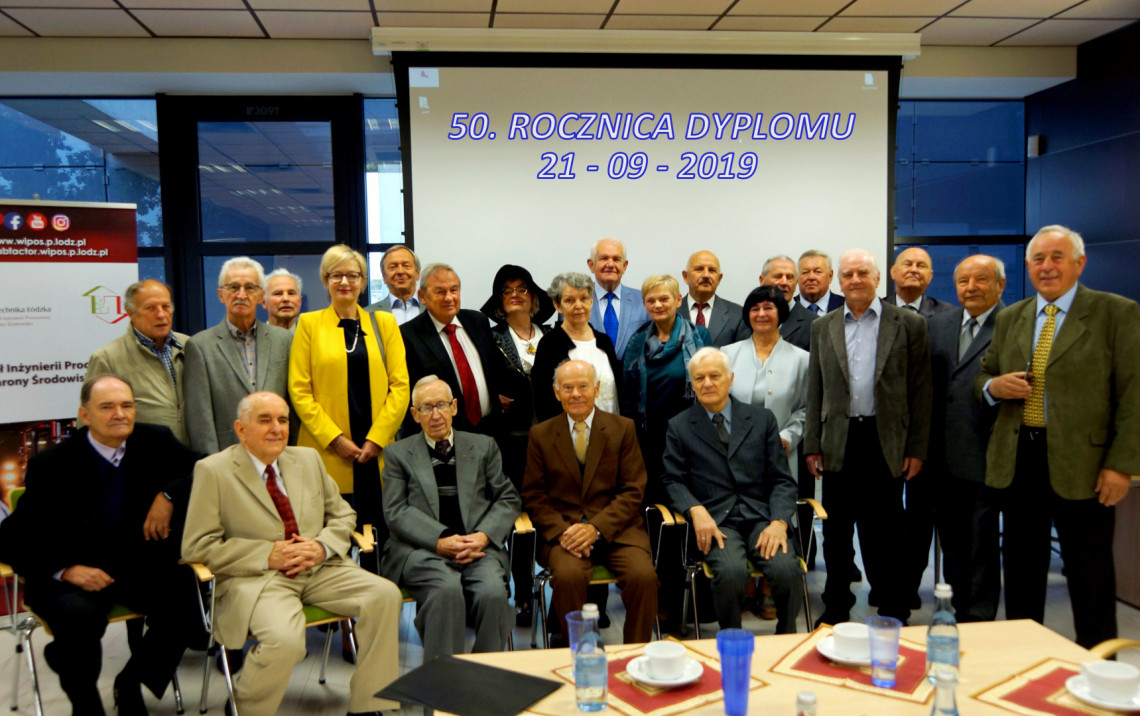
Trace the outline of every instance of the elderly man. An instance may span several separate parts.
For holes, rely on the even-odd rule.
[[[284,268],[279,268],[266,275],[263,303],[268,315],[268,324],[288,330],[291,336],[295,329],[296,321],[300,314],[302,305],[302,281],[300,277]]]
[[[974,386],[988,403],[1000,403],[987,451],[986,485],[995,489],[1002,512],[1006,617],[1043,620],[1052,526],[1056,526],[1071,600],[1077,642],[1086,648],[1117,635],[1113,551],[1114,512],[1111,508],[1127,494],[1131,475],[1140,474],[1140,383],[1137,357],[1140,353],[1140,305],[1121,296],[1090,290],[1077,282],[1086,262],[1083,238],[1065,227],[1053,225],[1040,229],[1026,248],[1026,267],[1037,294],[998,314],[992,339]]]
[[[384,515],[391,533],[381,565],[382,573],[405,588],[417,601],[415,624],[423,643],[425,662],[437,656],[463,652],[467,621],[475,626],[474,652],[503,651],[515,618],[507,592],[509,564],[503,545],[523,505],[516,489],[503,472],[500,452],[494,441],[486,436],[451,430],[457,404],[447,383],[434,376],[426,376],[414,386],[410,411],[424,432],[400,440],[386,448],[383,481]]]
[[[895,294],[888,297],[887,301],[905,309],[913,311],[928,319],[942,312],[958,313],[954,307],[925,294],[933,277],[932,261],[928,253],[923,248],[911,247],[899,252],[889,272],[895,286]]]
[[[781,338],[806,351],[810,350],[810,326],[817,316],[794,297],[798,281],[796,263],[787,255],[778,255],[770,258],[764,263],[759,279],[760,285],[775,285],[782,293],[790,308],[789,316],[779,327]]]
[[[664,481],[673,507],[687,515],[696,535],[696,543],[713,572],[712,591],[715,611],[721,628],[740,628],[742,606],[749,577],[748,559],[768,578],[777,610],[776,634],[794,632],[799,602],[795,590],[801,574],[794,551],[789,552],[789,522],[795,509],[797,487],[791,475],[775,417],[768,409],[743,403],[730,396],[733,374],[728,356],[710,346],[696,352],[687,367],[698,404],[671,419],[667,430]]]
[[[624,643],[649,642],[658,608],[658,582],[650,552],[650,542],[640,512],[647,477],[633,421],[594,408],[599,386],[592,364],[576,360],[562,363],[555,371],[554,390],[565,412],[532,427],[522,492],[525,505],[540,537],[538,561],[552,570],[554,627],[561,630],[566,613],[582,609],[594,564],[604,563],[616,574],[627,614],[623,632]]]
[[[402,600],[396,584],[360,569],[349,556],[350,538],[357,517],[325,470],[319,454],[312,448],[286,447],[289,429],[289,410],[284,400],[272,392],[254,392],[241,400],[234,428],[240,442],[197,463],[181,551],[187,561],[202,562],[216,574],[218,599],[213,623],[216,637],[225,647],[240,647],[250,634],[256,641],[234,683],[235,704],[242,716],[275,715],[285,692],[292,668],[306,656],[304,603],[357,619],[356,631],[359,647],[355,672],[350,683],[349,713],[370,713],[399,707],[397,703],[373,696],[398,676],[398,618]]]
[[[27,466],[26,492],[16,511],[0,525],[0,557],[26,579],[26,602],[50,627],[54,638],[44,646],[44,659],[59,675],[60,685],[71,701],[74,715],[104,714],[97,683],[102,661],[101,641],[112,605],[121,604],[147,615],[148,630],[113,683],[120,714],[147,714],[139,683],[161,698],[190,640],[198,633],[196,599],[189,587],[191,576],[187,568],[178,566],[179,546],[196,454],[175,439],[168,427],[135,423],[136,404],[130,384],[114,375],[96,374],[87,379],[81,387],[79,416],[88,425],[60,444],[32,457]]]
[[[587,264],[595,279],[595,299],[591,310],[590,325],[607,335],[614,346],[619,364],[623,359],[625,349],[632,335],[649,320],[640,290],[621,285],[621,280],[628,266],[624,245],[617,239],[605,238],[594,243]]]
[[[799,294],[795,300],[817,316],[821,316],[844,305],[844,296],[831,293],[830,288],[834,273],[830,256],[822,251],[810,249],[802,253],[799,262]]]
[[[878,299],[876,292],[881,276],[871,253],[861,250],[846,251],[840,261],[840,283],[845,295],[845,309],[827,314],[812,324],[804,450],[810,474],[823,479],[823,503],[829,517],[824,523],[823,551],[827,569],[822,623],[846,622],[855,599],[849,585],[854,564],[853,531],[857,524],[865,572],[872,587],[879,595],[880,613],[906,621],[910,614],[903,575],[896,562],[897,535],[903,519],[902,486],[921,470],[927,451],[931,405],[930,359],[925,319]]]
[[[751,334],[750,327],[743,321],[741,305],[715,295],[723,276],[718,259],[711,251],[699,251],[690,256],[686,268],[682,273],[682,278],[689,288],[689,293],[682,301],[681,312],[691,320],[694,325],[707,327],[712,340],[711,346],[719,347],[748,338]]]
[[[449,265],[438,263],[429,265],[424,271],[419,297],[426,310],[400,327],[405,347],[410,380],[413,385],[426,375],[434,375],[445,381],[459,402],[455,425],[457,429],[498,437],[505,400],[500,394],[504,389],[506,365],[491,332],[487,317],[478,311],[461,309],[461,286],[459,277]],[[415,424],[409,414],[404,423],[404,434],[410,434]]]
[[[421,314],[423,305],[417,295],[417,289],[421,268],[419,258],[406,246],[392,246],[381,256],[381,271],[384,282],[389,290],[389,295],[380,301],[367,307],[369,311],[384,311],[392,313],[399,326]]]
[[[931,494],[926,520],[936,523],[941,543],[945,579],[953,588],[955,613],[960,622],[995,620],[1000,592],[998,513],[990,491],[985,490],[985,452],[997,409],[977,399],[973,389],[982,359],[991,340],[998,312],[1005,308],[1000,299],[1005,286],[1005,269],[1001,261],[988,255],[974,255],[962,260],[955,269],[954,278],[961,310],[941,312],[928,320],[934,395],[929,455],[924,472],[909,483],[927,479]],[[932,532],[929,526],[924,531],[907,533],[907,542],[913,548],[912,583],[915,590],[925,570]]]
[[[218,325],[195,334],[187,344],[185,352],[185,381],[191,388],[185,395],[186,422],[191,445],[200,452],[212,454],[238,442],[233,426],[233,416],[242,397],[258,390],[270,391],[283,397],[287,396],[288,360],[292,336],[288,331],[256,320],[256,310],[266,281],[261,264],[248,257],[235,257],[226,261],[219,272],[217,294],[226,309],[226,315]]]
[[[86,378],[102,374],[128,376],[132,382],[139,421],[167,426],[181,442],[189,445],[189,437],[184,420],[183,391],[184,344],[188,339],[187,335],[173,331],[173,308],[170,289],[163,283],[151,279],[132,283],[125,291],[125,306],[130,322],[125,334],[96,350],[90,357]]]

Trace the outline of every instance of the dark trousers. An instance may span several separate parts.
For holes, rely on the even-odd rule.
[[[789,531],[787,554],[779,550],[769,559],[765,560],[755,548],[761,532],[770,524],[766,521],[749,524],[743,520],[733,520],[729,519],[719,526],[725,537],[723,550],[714,541],[705,559],[713,574],[711,587],[715,612],[721,629],[741,628],[742,606],[745,599],[746,586],[749,579],[748,560],[768,579],[777,611],[776,634],[795,633],[795,620],[798,615],[801,595],[800,586],[802,577],[794,546],[795,535]]]
[[[857,526],[866,578],[879,599],[879,614],[907,620],[910,613],[903,587],[904,579],[898,563],[903,512],[902,498],[903,480],[891,474],[882,454],[874,418],[850,418],[843,470],[836,472],[825,472],[823,476],[823,505],[829,516],[823,523],[823,552],[827,572],[823,598],[826,620],[846,621],[856,600],[849,586],[854,569],[854,533]]]
[[[100,592],[89,592],[49,577],[29,582],[28,605],[49,627],[54,639],[44,647],[45,660],[59,676],[61,687],[71,700],[75,715],[103,714],[97,682],[102,666],[101,639],[106,629],[108,612],[117,603],[146,615],[147,630],[141,640],[132,645],[132,654],[123,672],[146,685],[159,699],[163,695],[186,648],[203,630],[193,589],[196,582],[189,567],[172,563],[168,566],[142,565],[132,569],[107,570],[116,581]]]
[[[658,608],[657,593],[659,585],[650,554],[641,547],[617,544],[596,545],[589,558],[583,559],[573,556],[556,543],[547,547],[542,559],[552,572],[552,602],[556,623],[550,625],[552,633],[564,632],[566,614],[581,609],[587,598],[587,588],[595,563],[604,563],[616,575],[627,614],[623,632],[623,640],[626,644],[647,642],[651,639]]]
[[[813,522],[813,508],[809,505],[797,505],[799,534],[798,539],[807,548],[801,551],[806,565],[809,570],[814,569],[817,549],[817,545],[811,530]],[[816,493],[816,480],[807,467],[801,443],[797,448],[798,474],[798,498],[814,498]]]
[[[1050,560],[1051,526],[1056,525],[1073,613],[1077,643],[1087,648],[1117,636],[1115,578],[1112,548],[1115,510],[1102,505],[1095,499],[1067,500],[1057,495],[1051,487],[1048,460],[1046,430],[1023,427],[1020,431],[1014,477],[1010,486],[997,492],[1003,518],[1003,538],[1002,543],[1006,615],[1007,619],[1028,618],[1043,623],[1047,580]]]
[[[952,602],[958,622],[993,621],[996,617],[1000,588],[999,514],[993,490],[980,481],[965,480],[940,474],[934,476],[934,497],[935,519],[941,545],[945,580],[953,589]]]
[[[925,469],[904,483],[904,505],[903,534],[906,538],[901,542],[900,565],[905,580],[903,585],[908,601],[916,597],[924,573],[929,563],[930,550],[934,535],[935,521],[934,475],[930,469]],[[935,581],[939,580],[939,575],[935,575]]]

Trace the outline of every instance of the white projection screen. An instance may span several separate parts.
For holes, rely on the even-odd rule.
[[[433,53],[394,54],[404,149],[409,240],[424,264],[439,261],[454,265],[463,281],[464,307],[477,308],[487,298],[496,269],[507,262],[527,267],[543,287],[562,270],[585,271],[590,248],[599,237],[622,239],[630,262],[623,284],[638,288],[648,275],[666,273],[679,279],[691,252],[706,249],[718,254],[724,276],[718,295],[739,303],[756,284],[765,258],[779,253],[797,258],[806,248],[824,250],[836,261],[843,251],[857,246],[873,252],[883,270],[880,293],[884,292],[893,211],[892,168],[899,59],[895,58],[807,58],[799,64],[785,57],[781,68],[678,67],[503,66],[484,57],[465,55],[456,65]],[[511,56],[510,64],[525,64],[525,58]]]

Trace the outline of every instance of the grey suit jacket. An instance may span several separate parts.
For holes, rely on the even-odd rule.
[[[960,310],[958,307],[924,294],[922,297],[918,313],[925,318],[929,319],[937,315],[948,312],[954,312],[960,315]],[[894,306],[898,307],[896,294],[891,293],[884,301],[889,303]]]
[[[767,522],[777,518],[788,523],[795,509],[797,486],[788,469],[788,462],[781,443],[775,417],[769,410],[730,398],[731,412],[730,440],[727,447],[720,442],[716,429],[704,408],[698,404],[672,418],[667,427],[664,483],[673,507],[686,514],[694,505],[704,506],[718,523],[722,522],[739,498],[745,519]]]
[[[195,334],[185,346],[184,388],[186,420],[191,446],[203,453],[212,454],[239,442],[234,432],[237,406],[242,398],[254,391],[270,391],[288,400],[288,386],[289,352],[293,336],[287,330],[258,321],[256,325],[257,347],[257,385],[252,387],[236,345],[223,318],[221,323]]]
[[[627,344],[634,333],[650,319],[645,309],[641,292],[621,284],[620,288],[619,307],[619,328],[614,347],[618,362],[622,361]],[[596,292],[597,288],[595,283],[594,303],[591,310],[590,325],[600,332],[605,333],[604,321],[605,301],[598,301]]]
[[[816,315],[804,307],[797,299],[792,305],[787,319],[780,325],[779,330],[782,338],[805,351],[810,351],[811,324],[817,319]]]
[[[926,460],[929,435],[932,394],[929,350],[926,321],[920,316],[883,301],[876,352],[874,396],[877,426],[882,453],[892,474],[901,475],[905,456]],[[804,455],[823,454],[823,470],[834,472],[843,470],[848,428],[850,397],[848,368],[844,324],[845,308],[824,315],[812,324],[811,348],[808,375],[808,395],[804,445]]]
[[[711,345],[718,348],[743,340],[751,336],[751,330],[747,323],[743,322],[741,305],[729,301],[717,295],[711,308],[711,316],[706,316],[706,326],[712,339]],[[687,295],[682,301],[680,310],[685,317],[690,317],[690,307],[689,298]]]
[[[391,532],[381,564],[382,574],[394,582],[435,553],[436,541],[448,528],[441,522],[438,490],[426,440],[421,432],[389,445],[384,452],[385,461],[382,475],[384,516]],[[506,570],[508,562],[503,545],[522,509],[522,501],[518,492],[503,472],[500,452],[493,439],[483,435],[454,430],[457,481],[460,509],[466,534],[482,531],[490,540],[485,559],[496,559]]]
[[[385,296],[383,299],[367,307],[366,310],[370,312],[378,311],[391,312],[391,302],[390,296]]]
[[[984,323],[980,325],[962,360],[957,359],[963,315],[962,310],[942,312],[928,320],[933,384],[933,406],[929,455],[931,469],[947,476],[974,482],[985,482],[986,450],[997,409],[977,397],[974,388],[982,357],[991,341],[997,315],[1005,306],[999,301]]]

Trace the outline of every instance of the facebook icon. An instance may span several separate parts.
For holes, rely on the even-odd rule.
[[[20,229],[23,225],[23,220],[20,214],[15,212],[10,212],[4,216],[4,225],[9,229],[15,231]]]

